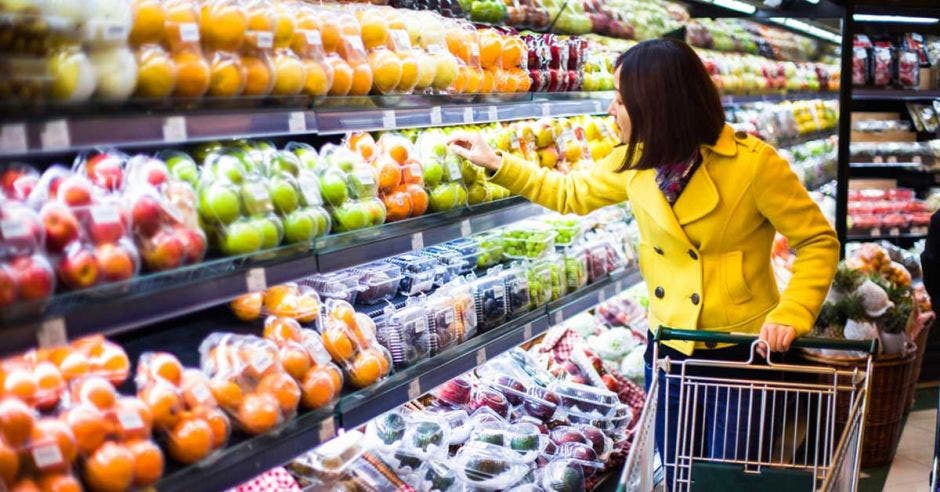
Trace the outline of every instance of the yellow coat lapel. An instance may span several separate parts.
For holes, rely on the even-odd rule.
[[[656,224],[671,235],[687,243],[689,241],[676,216],[671,206],[666,199],[659,187],[656,180],[656,169],[645,169],[647,170],[634,171],[628,183],[628,192],[633,208],[640,208],[650,215]]]
[[[673,206],[673,211],[678,220],[680,225],[684,226],[705,216],[714,210],[719,205],[719,194],[717,188],[708,171],[708,161],[704,159],[697,170],[693,174],[685,189],[680,195]]]

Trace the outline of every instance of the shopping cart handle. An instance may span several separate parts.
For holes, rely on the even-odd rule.
[[[742,334],[695,330],[676,329],[660,326],[656,334],[655,341],[677,340],[682,341],[743,344],[749,344],[754,342],[759,336],[748,334]],[[875,355],[878,351],[878,340],[853,340],[807,337],[800,337],[793,341],[790,347],[842,350],[860,351]]]

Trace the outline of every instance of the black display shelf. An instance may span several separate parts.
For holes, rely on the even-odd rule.
[[[776,148],[788,148],[804,144],[812,141],[828,139],[836,134],[836,128],[831,129],[816,131],[793,137],[780,139],[776,143]]]
[[[819,92],[788,92],[739,95],[724,95],[721,99],[723,104],[726,106],[764,102],[774,103],[786,101],[796,101],[820,99],[827,100],[833,100],[837,98],[838,92],[822,91]]]
[[[639,282],[640,276],[635,268],[627,268],[616,272],[597,282],[566,296],[553,305],[543,306],[459,345],[403,370],[372,386],[345,394],[329,408],[303,413],[269,434],[251,437],[235,433],[232,442],[215,456],[194,466],[169,469],[167,474],[155,487],[162,492],[205,490],[224,490],[242,483],[271,468],[282,464],[333,437],[339,430],[356,428],[376,417],[409,401],[511,349],[545,333],[550,327],[566,318],[590,308]],[[156,327],[148,334],[122,341],[133,360],[143,351],[156,348],[178,353],[185,366],[197,364],[198,355],[194,349],[202,338],[213,331],[222,330],[250,333],[260,331],[258,326],[239,322],[220,308],[197,314],[187,322],[167,327]]]
[[[519,196],[493,202],[424,216],[371,228],[320,238],[312,245],[290,245],[239,257],[214,259],[172,271],[144,275],[125,282],[105,285],[85,290],[60,294],[41,304],[18,305],[0,312],[0,325],[4,338],[0,355],[16,353],[39,345],[49,345],[95,333],[109,335],[127,331],[227,302],[238,295],[320,272],[325,272],[356,265],[487,230],[545,211]]]
[[[853,242],[875,241],[886,240],[890,241],[895,240],[915,241],[926,238],[926,233],[918,233],[914,234],[910,233],[900,233],[898,234],[882,234],[872,235],[850,234],[847,236],[847,240]]]
[[[927,100],[940,98],[940,90],[915,90],[893,89],[876,89],[852,88],[852,97],[853,101],[910,101]]]

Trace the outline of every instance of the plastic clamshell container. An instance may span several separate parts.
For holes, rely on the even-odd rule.
[[[397,446],[403,441],[408,425],[408,421],[407,416],[397,409],[385,413],[369,421],[366,427],[366,436],[371,446],[381,450],[389,450]]]
[[[508,488],[515,484],[528,473],[529,467],[518,454],[508,448],[477,441],[471,441],[461,448],[450,462],[458,475],[462,478],[468,487],[485,490],[496,490]]]
[[[489,386],[495,389],[504,395],[511,405],[513,405],[519,413],[533,417],[542,421],[549,421],[553,419],[556,413],[558,406],[548,399],[542,397],[545,395],[532,390],[543,389],[536,386],[530,387],[528,394],[525,390],[525,386],[510,378],[506,377],[501,377],[498,382],[489,384]]]
[[[594,283],[606,277],[609,271],[607,245],[600,241],[594,241],[586,249],[587,252],[588,278],[589,283]]]
[[[510,318],[515,317],[530,310],[531,298],[529,288],[529,283],[527,278],[525,269],[520,265],[508,268],[500,273],[500,278],[504,283],[506,290],[506,295],[507,313]]]
[[[438,261],[434,258],[412,254],[404,254],[387,260],[391,263],[401,268],[402,272],[402,278],[400,282],[399,289],[400,293],[404,295],[409,296],[429,291],[433,288],[437,273],[437,269],[439,265]]]
[[[556,232],[555,243],[556,246],[569,246],[578,240],[583,233],[583,226],[582,219],[573,215],[549,215],[542,219],[547,224]]]
[[[454,250],[441,246],[431,246],[420,251],[422,255],[436,259],[441,267],[435,279],[435,285],[441,286],[459,276],[466,268],[467,263],[462,254]]]
[[[522,422],[524,423],[515,423],[509,426],[505,430],[505,445],[520,455],[524,462],[530,463],[536,460],[543,452],[549,441],[548,437],[542,434],[537,426],[531,423]]]
[[[425,459],[436,458],[434,457],[444,458],[448,457],[448,450],[450,442],[450,428],[445,420],[434,414],[427,412],[417,412],[409,415],[409,424],[405,433],[403,447],[413,450]]]
[[[576,246],[565,249],[565,273],[568,293],[584,287],[588,282],[588,255],[586,249],[580,246]]]
[[[548,389],[558,395],[561,399],[562,408],[579,411],[586,414],[593,414],[603,417],[610,417],[614,415],[620,403],[616,393],[591,386],[576,383],[561,381],[553,381]]]
[[[560,458],[569,460],[569,463],[574,464],[580,467],[585,476],[590,476],[598,472],[604,468],[605,464],[599,460],[594,450],[590,444],[579,443],[575,442],[566,442],[558,446],[554,455],[556,459]]]
[[[458,445],[466,442],[470,436],[473,426],[470,417],[466,411],[461,409],[457,409],[438,412],[437,414],[439,418],[446,422],[450,430],[448,443],[451,445]]]
[[[529,220],[531,221],[522,221],[502,230],[503,250],[503,256],[510,259],[536,258],[540,257],[552,250],[555,245],[554,241],[557,234],[551,227],[543,223]]]
[[[501,234],[495,231],[489,231],[473,236],[473,240],[479,247],[476,268],[488,268],[497,265],[502,259],[504,251],[503,240]]]
[[[463,334],[459,332],[460,326],[458,322],[456,309],[452,298],[446,297],[431,297],[425,304],[427,314],[429,330],[429,339],[431,356],[460,343]]]
[[[362,445],[364,436],[361,432],[353,430],[336,437],[294,460],[290,466],[294,472],[323,481],[331,481],[339,479],[365,451]]]
[[[358,267],[352,270],[358,277],[358,282],[360,289],[357,299],[360,304],[374,304],[391,299],[397,292],[403,276],[399,266],[385,262],[375,262]]]
[[[418,490],[432,492],[461,492],[465,490],[453,469],[448,465],[446,461],[428,461],[423,464],[415,474],[416,478],[419,482]]]
[[[551,289],[550,301],[555,301],[568,294],[568,284],[565,272],[566,265],[564,256],[557,253],[552,253],[537,261],[546,265],[548,269]]]
[[[503,323],[507,316],[507,295],[506,288],[502,279],[495,275],[488,275],[475,280],[471,284],[478,324],[480,331],[491,329]]]
[[[359,275],[350,271],[342,271],[324,274],[317,274],[298,282],[304,285],[311,287],[323,298],[335,299],[345,301],[351,304],[355,304],[358,298],[361,288],[359,284]]]
[[[542,489],[547,492],[558,492],[585,489],[585,477],[581,467],[572,460],[566,459],[554,459],[543,467],[540,482]]]
[[[510,402],[502,392],[495,388],[484,385],[475,387],[470,403],[470,407],[475,411],[473,416],[477,419],[476,411],[486,408],[490,410],[497,416],[504,420],[510,417],[512,408]]]
[[[530,308],[534,309],[549,302],[552,298],[554,288],[552,280],[552,268],[551,264],[540,259],[527,265],[526,272],[530,296]]]
[[[478,262],[481,254],[481,247],[477,242],[469,238],[460,238],[444,243],[443,247],[450,249],[459,253],[464,261],[460,274],[465,274],[469,273],[478,266]]]
[[[394,367],[398,369],[409,366],[420,360],[429,357],[431,349],[426,310],[420,306],[414,305],[397,310],[385,316],[384,324],[377,328],[377,337],[380,343],[388,349],[392,356]]]
[[[457,406],[467,405],[471,401],[472,385],[465,377],[456,377],[444,383],[435,390],[435,397],[446,405]]]

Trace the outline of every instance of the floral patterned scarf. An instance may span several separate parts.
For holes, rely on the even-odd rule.
[[[688,161],[674,164],[669,164],[658,167],[656,179],[658,185],[670,205],[674,205],[702,160],[701,154],[696,154],[696,156]]]

